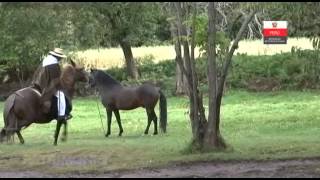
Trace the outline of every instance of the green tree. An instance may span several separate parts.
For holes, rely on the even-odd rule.
[[[197,8],[196,3],[193,2],[191,10],[192,14],[191,33],[191,38],[187,38],[186,28],[183,24],[182,17],[184,11],[186,11],[185,7],[182,3],[176,2],[175,5],[178,34],[178,41],[180,41],[184,50],[183,56],[181,59],[177,59],[179,66],[186,78],[189,91],[188,94],[190,102],[190,118],[193,136],[192,141],[192,147],[196,148],[201,150],[205,148],[225,148],[226,145],[220,133],[220,109],[225,80],[228,73],[228,70],[231,64],[233,54],[249,23],[255,14],[256,10],[251,11],[245,18],[235,38],[232,43],[230,48],[227,48],[227,51],[223,59],[223,64],[220,68],[217,66],[216,45],[219,41],[217,41],[217,33],[218,17],[216,12],[218,5],[215,6],[213,2],[210,2],[208,8],[208,28],[204,28],[208,30],[206,48],[208,59],[208,75],[207,73],[209,89],[209,114],[207,119],[204,110],[202,94],[198,88],[198,80],[195,65],[194,48],[197,41],[196,38],[196,34],[198,30],[196,24],[196,18]],[[218,72],[221,68],[220,76],[218,78]],[[189,44],[191,45],[191,49],[189,51]]]
[[[35,65],[40,62],[40,58],[47,52],[55,46],[62,43],[62,39],[58,38],[58,31],[63,28],[64,23],[56,12],[52,9],[53,6],[49,8],[46,6],[37,4],[19,3],[5,3],[1,5],[0,24],[1,28],[0,31],[0,50],[2,55],[0,60],[1,64],[5,64],[7,68],[14,72],[12,74],[18,73],[19,80],[26,80],[33,70]]]
[[[132,46],[140,46],[149,39],[155,39],[154,34],[156,30],[157,26],[156,16],[159,10],[157,4],[144,2],[139,3],[133,2],[109,2],[107,3],[94,3],[93,6],[95,6],[98,12],[103,15],[103,19],[101,23],[104,23],[107,29],[105,33],[103,45],[105,46],[112,45],[112,46],[119,45],[122,49],[124,54],[127,70],[128,75],[132,78],[137,79],[139,76],[138,70],[135,63],[132,51]]]
[[[0,60],[0,64],[3,74],[8,73],[12,77],[18,74],[17,78],[23,81],[28,79],[46,54],[55,47],[61,47],[68,51],[93,47],[97,47],[103,34],[104,29],[100,27],[99,21],[93,11],[87,10],[85,4],[67,3],[55,3],[51,2],[45,3],[36,3],[25,2],[21,3],[2,3],[0,7],[0,49],[1,55]]]

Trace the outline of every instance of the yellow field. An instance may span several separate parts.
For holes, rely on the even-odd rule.
[[[307,38],[288,38],[287,43],[288,44],[281,44],[267,45],[263,44],[263,40],[247,41],[240,41],[239,44],[239,49],[236,50],[235,53],[246,53],[249,55],[271,55],[283,52],[290,52],[292,47],[294,46],[303,49],[313,49],[311,41]]]
[[[78,59],[84,64],[86,68],[95,67],[95,68],[104,69],[111,67],[118,66],[118,67],[123,65],[125,61],[124,60],[124,55],[122,50],[119,46],[119,48],[98,49],[92,49],[78,52],[77,55]],[[154,62],[158,62],[164,60],[173,59],[175,58],[175,54],[174,47],[172,46],[154,46],[152,47],[144,47],[132,48],[132,51],[134,58],[142,58],[147,56],[151,56],[154,57]],[[198,50],[197,48],[197,52],[198,54]]]
[[[248,40],[239,42],[239,49],[235,50],[235,54],[240,53],[246,53],[249,55],[270,55],[283,52],[290,52],[293,45],[302,49],[312,49],[312,44],[308,38],[289,38],[286,45],[264,45],[262,40],[257,40],[253,41]],[[107,49],[97,49],[91,50],[81,51],[77,53],[77,58],[87,69],[92,67],[102,69],[106,69],[111,67],[120,66],[124,65],[124,56],[121,48],[109,48]],[[134,58],[142,58],[146,56],[150,56],[154,57],[154,61],[157,62],[164,60],[173,59],[175,58],[175,52],[173,46],[156,46],[152,47],[146,47],[132,48]],[[199,48],[196,48],[195,55],[197,58],[199,55]]]

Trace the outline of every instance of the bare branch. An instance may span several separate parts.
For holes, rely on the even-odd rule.
[[[175,47],[176,55],[177,55],[176,60],[182,72],[187,78],[188,80],[189,74],[185,67],[182,59],[181,50],[181,42],[180,38],[182,33],[181,32],[181,28],[183,27],[179,27],[180,23],[179,23],[181,19],[180,18],[180,11],[178,12],[176,12],[178,17],[178,18],[173,20],[173,18],[171,22],[170,21],[171,26],[170,29],[174,40],[176,37],[176,41],[174,47]],[[170,3],[169,4],[171,8],[172,13],[176,11],[176,8],[175,9],[176,4]],[[179,22],[176,21],[178,20]]]
[[[253,39],[253,35],[254,37],[253,32],[252,25],[250,22],[248,25],[249,32],[248,35],[248,39]]]
[[[255,17],[255,21],[258,26],[258,31],[260,35],[260,37],[263,37],[262,30],[262,26],[258,19],[257,14],[255,14],[254,19]]]
[[[175,7],[177,16],[178,37],[179,40],[182,36],[186,36],[187,35],[186,28],[182,23],[182,21],[184,14],[182,11],[181,7],[181,3],[180,2],[176,2],[174,3]],[[189,72],[193,72],[191,70],[190,60],[189,47],[188,42],[184,39],[182,39],[181,42],[184,48],[184,59],[186,63],[187,68],[186,69],[187,80],[189,84],[189,87],[192,88],[192,78],[190,77],[192,73]],[[181,63],[178,62],[179,65],[182,70]],[[192,91],[191,88],[190,91]]]
[[[228,24],[227,17],[223,11],[219,8],[217,7],[216,9],[223,18],[222,22],[221,23],[220,31],[223,31],[224,30],[226,25]]]

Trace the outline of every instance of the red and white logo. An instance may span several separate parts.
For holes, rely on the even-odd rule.
[[[288,36],[287,25],[287,21],[263,21],[263,35],[264,37],[277,36],[283,37],[284,36]]]

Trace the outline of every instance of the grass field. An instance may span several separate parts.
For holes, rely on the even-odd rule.
[[[239,49],[235,50],[235,54],[240,53],[246,53],[249,55],[272,55],[277,53],[286,52],[290,52],[292,47],[295,46],[302,49],[312,49],[312,44],[308,38],[288,38],[287,43],[288,44],[268,45],[263,44],[263,40],[247,40],[239,42]],[[116,66],[118,67],[123,65],[124,61],[124,56],[121,48],[110,48],[108,49],[96,49],[92,50],[81,51],[77,53],[77,59],[83,63],[87,69],[93,67],[101,69],[105,69]],[[164,60],[169,60],[175,58],[175,52],[173,46],[155,46],[153,47],[146,47],[132,48],[133,55],[136,59],[143,58],[147,56],[152,56],[154,61],[157,62]],[[199,48],[196,48],[195,55],[197,58],[199,55]]]
[[[191,131],[187,113],[188,105],[188,98],[174,97],[168,99],[168,134],[152,136],[153,128],[150,128],[149,135],[145,136],[143,132],[146,126],[146,115],[144,109],[138,109],[131,111],[120,111],[124,130],[123,137],[118,137],[118,127],[113,116],[111,137],[107,138],[103,135],[96,98],[78,98],[74,100],[73,118],[69,124],[69,136],[67,142],[60,142],[57,147],[52,145],[55,126],[55,121],[49,124],[39,125],[35,124],[22,131],[26,144],[20,145],[16,136],[14,144],[0,144],[0,170],[34,170],[51,173],[76,172],[104,172],[109,170],[134,168],[166,165],[170,163],[200,160],[233,160],[256,159],[275,159],[303,157],[320,157],[320,118],[319,113],[320,95],[319,91],[296,92],[290,91],[285,91],[269,93],[250,93],[245,91],[235,90],[227,93],[223,100],[221,130],[226,142],[232,146],[224,152],[200,153],[191,154],[186,152],[191,136]],[[100,110],[104,120],[103,122],[105,126],[105,112],[99,103]],[[2,115],[0,121],[0,127],[3,127]],[[3,102],[0,102],[0,109],[3,110]]]

